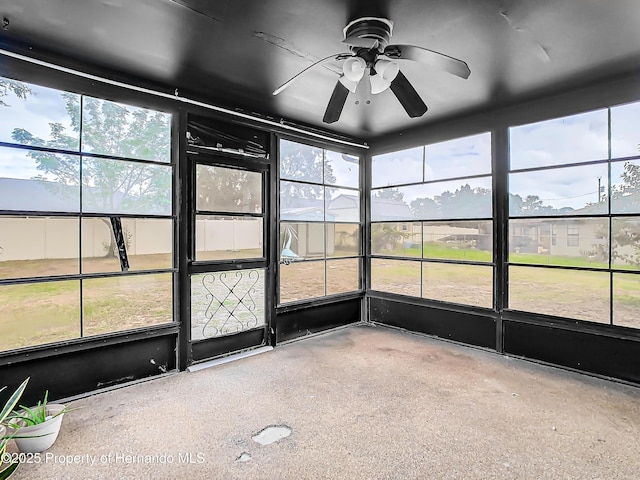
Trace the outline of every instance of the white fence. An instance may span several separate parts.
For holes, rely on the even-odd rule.
[[[75,258],[79,256],[79,218],[61,217],[2,217],[0,221],[0,261]],[[261,219],[245,220],[241,219],[225,220],[202,219],[197,221],[196,247],[198,251],[235,250],[261,248],[263,237]],[[129,255],[164,254],[172,252],[173,242],[173,222],[169,219],[142,219],[122,218],[122,224]],[[83,218],[82,223],[82,257],[101,257],[106,254],[112,238],[111,224],[108,218]]]
[[[261,248],[263,241],[263,230],[261,218],[249,219],[232,219],[198,219],[196,222],[196,251],[231,251]]]

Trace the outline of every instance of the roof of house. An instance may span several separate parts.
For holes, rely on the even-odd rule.
[[[80,187],[76,185],[67,185],[56,182],[34,178],[35,179],[21,179],[0,177],[0,210],[27,212],[35,211],[76,213],[80,211]],[[134,213],[144,215],[165,215],[170,213],[170,206],[139,202],[145,198],[126,195],[122,192],[103,191],[99,188],[83,185],[82,190],[82,208],[84,212],[106,213]]]
[[[0,210],[19,211],[59,211],[78,212],[80,208],[79,186],[68,186],[44,180],[28,179],[0,178]]]
[[[414,217],[413,213],[408,205],[403,200],[382,198],[372,196],[372,201],[371,205],[372,217],[378,221],[391,220],[396,220],[401,219],[411,221]]]

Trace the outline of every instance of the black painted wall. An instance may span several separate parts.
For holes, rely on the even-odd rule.
[[[440,338],[492,349],[496,349],[496,320],[490,313],[486,314],[458,311],[446,308],[442,308],[383,298],[369,297],[369,321],[435,336]]]
[[[276,322],[277,326],[276,333],[276,338],[277,342],[284,342],[329,329],[359,322],[361,319],[361,308],[362,300],[360,297],[335,303],[331,303],[318,306],[308,306],[305,308],[282,310],[278,312]]]
[[[640,384],[640,340],[615,336],[610,334],[578,331],[558,326],[536,324],[504,320],[504,349],[506,353],[533,359],[581,371]]]
[[[62,351],[50,350],[47,355],[32,358],[24,354],[20,360],[0,366],[2,373],[1,386],[9,386],[2,394],[3,399],[21,383],[25,378],[30,377],[30,381],[20,401],[23,405],[31,405],[42,399],[46,390],[49,390],[49,397],[52,401],[86,393],[124,383],[151,377],[176,369],[175,333],[147,338],[141,337],[117,343],[105,344],[100,341],[88,342],[83,349]]]

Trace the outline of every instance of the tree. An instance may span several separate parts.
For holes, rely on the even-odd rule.
[[[612,221],[611,239],[612,245],[611,252],[612,262],[618,260],[640,268],[640,225],[635,218],[617,218]],[[633,162],[625,162],[623,171],[620,176],[623,183],[612,188],[611,198],[615,205],[616,213],[637,213],[640,209],[640,165]]]
[[[469,184],[465,184],[452,193],[448,191],[434,198],[439,205],[441,211],[442,217],[466,218],[483,217],[491,217],[491,190],[479,187],[472,188]]]
[[[12,91],[18,98],[22,99],[26,99],[27,95],[31,94],[32,92],[29,86],[23,82],[18,81],[5,78],[0,78],[0,106],[9,106],[5,102],[1,100],[2,97],[6,97]]]
[[[375,199],[390,200],[400,203],[404,202],[404,194],[397,188],[387,188],[383,189],[377,190],[374,195]]]
[[[236,169],[213,166],[198,165],[196,174],[197,178],[196,187],[196,210],[210,210],[232,212],[261,213],[262,201],[261,194],[262,190],[261,177],[259,173]]]
[[[37,168],[42,174],[34,178],[44,182],[45,187],[55,195],[77,197],[78,187],[83,186],[83,211],[111,214],[123,212],[144,214],[165,213],[171,210],[171,169],[158,166],[126,161],[84,157],[80,166],[79,156],[66,153],[32,150],[26,155],[35,160]],[[79,95],[62,92],[72,131],[67,131],[62,123],[49,123],[49,139],[38,138],[25,128],[17,127],[12,130],[12,139],[19,144],[74,152],[79,151],[79,141],[82,141],[82,151],[99,153],[116,157],[137,158],[167,162],[171,146],[170,129],[170,115],[142,109],[132,109],[123,105],[84,96],[81,112]],[[20,82],[12,82],[0,87],[0,93],[10,90],[23,100],[34,94],[27,85]],[[116,251],[113,237],[106,253],[115,257]]]
[[[317,185],[306,183],[289,182],[280,184],[281,210],[291,208],[298,208],[304,206],[316,206],[323,209],[324,187],[318,184],[333,184],[336,180],[331,164],[325,161],[323,149],[293,142],[284,141],[280,143],[280,178],[284,180],[298,180],[302,182],[317,182]]]
[[[491,190],[479,187],[473,188],[468,184],[464,184],[453,192],[446,191],[439,195],[435,195],[433,198],[425,197],[421,197],[416,199],[411,202],[410,206],[415,218],[420,219],[449,218],[466,218],[491,217]]]
[[[616,261],[630,265],[640,267],[640,224],[636,218],[621,217],[612,219],[610,231],[608,225],[598,227],[595,232],[595,238],[600,241],[594,244],[592,250],[583,253],[590,257],[606,261],[611,249],[611,262]],[[640,165],[632,162],[625,162],[623,171],[620,176],[622,183],[612,188],[611,199],[615,204],[615,213],[637,213],[640,209]]]
[[[612,187],[612,200],[616,205],[616,211],[620,213],[637,213],[640,209],[640,164],[629,162],[625,162],[623,171],[620,176],[622,184]]]
[[[529,215],[534,215],[540,212],[543,208],[543,201],[536,195],[527,195],[522,203],[521,210],[520,214]]]
[[[433,199],[429,198],[417,198],[410,203],[410,208],[413,213],[415,218],[420,218],[424,219],[433,218],[440,218],[440,207],[437,202]]]
[[[91,98],[85,98],[82,114],[78,104],[79,96],[63,92],[66,103],[66,108],[74,134],[69,134],[61,123],[50,123],[50,139],[46,140],[36,137],[24,128],[15,128],[12,133],[13,140],[21,144],[56,149],[77,151],[80,129],[82,124],[82,150],[120,157],[141,158],[165,162],[170,148],[169,116],[161,113],[138,109],[132,114],[126,106]],[[78,157],[74,155],[39,151],[30,151],[27,155],[35,160],[37,169],[44,174],[40,179],[52,179],[56,185],[48,186],[62,192],[71,190],[63,187],[83,185],[83,207],[91,211],[112,213],[124,211],[142,213],[152,213],[165,212],[171,204],[171,175],[169,169],[137,163],[83,157],[81,176]]]
[[[406,237],[399,229],[397,223],[379,223],[371,225],[371,237],[372,253],[378,253],[382,250],[395,250],[400,242]]]
[[[509,203],[510,215],[525,215],[529,216],[546,215],[550,215],[558,213],[565,214],[572,212],[574,208],[568,207],[564,207],[560,209],[557,209],[549,205],[545,205],[542,199],[540,199],[538,195],[528,195],[523,199],[519,194],[509,194]]]

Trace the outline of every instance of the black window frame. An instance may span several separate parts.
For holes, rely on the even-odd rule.
[[[80,99],[80,126],[78,150],[73,150],[27,145],[11,142],[0,142],[0,147],[14,148],[23,151],[39,151],[62,155],[78,156],[80,163],[80,203],[77,211],[58,210],[50,211],[0,210],[0,216],[14,217],[63,218],[78,218],[78,271],[72,274],[6,278],[0,279],[0,287],[7,285],[23,285],[64,281],[79,281],[80,293],[78,308],[81,333],[76,337],[32,344],[0,351],[0,358],[9,358],[14,355],[27,355],[33,352],[44,352],[63,347],[75,348],[83,344],[91,344],[96,341],[107,342],[119,342],[137,335],[160,335],[164,332],[177,331],[179,302],[178,289],[178,206],[176,200],[178,159],[176,135],[178,129],[179,113],[166,102],[151,101],[144,95],[134,95],[120,88],[95,83],[57,72],[44,77],[38,67],[12,69],[10,63],[0,67],[0,77],[78,95]],[[85,336],[82,285],[84,280],[130,277],[168,273],[171,279],[171,321],[120,330],[118,329]],[[161,161],[82,151],[82,107],[85,96],[136,108],[140,108],[169,115],[168,128],[169,136],[168,161]],[[82,204],[82,162],[84,158],[122,161],[137,165],[161,166],[170,172],[169,181],[170,188],[167,195],[171,202],[170,210],[167,214],[142,213],[84,212]],[[171,259],[171,267],[131,270],[126,259],[126,245],[124,251],[118,246],[119,271],[88,273],[82,271],[82,220],[102,217],[114,219],[116,224],[125,219],[162,219],[171,221],[171,251],[167,253]]]

